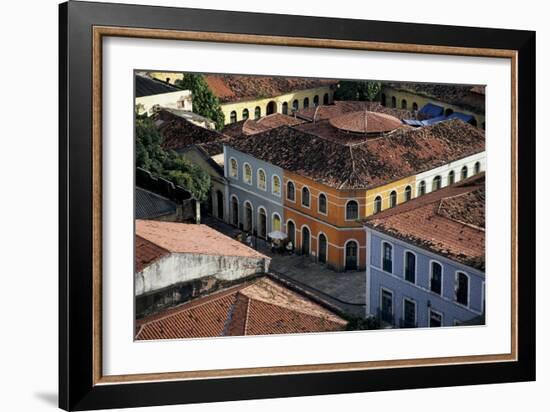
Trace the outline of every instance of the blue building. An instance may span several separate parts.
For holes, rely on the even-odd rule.
[[[366,298],[367,316],[377,317],[383,327],[430,327],[484,324],[485,290],[485,197],[484,174],[477,176],[428,194],[377,214],[364,221],[367,234],[367,289]]]
[[[226,216],[227,222],[245,231],[255,233],[261,238],[266,238],[271,231],[285,231],[283,220],[283,199],[282,194],[283,170],[280,168],[234,149],[228,145],[224,145],[224,173],[228,183],[227,188],[228,210]]]

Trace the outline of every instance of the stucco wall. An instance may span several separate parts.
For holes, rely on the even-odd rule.
[[[243,110],[248,108],[249,114],[249,118],[254,118],[255,108],[260,106],[261,112],[261,117],[266,116],[267,110],[267,105],[272,101],[276,103],[276,113],[282,113],[282,107],[285,102],[288,103],[288,114],[292,115],[292,104],[294,100],[298,100],[298,110],[303,108],[304,99],[309,97],[309,106],[313,107],[313,102],[315,95],[319,96],[319,103],[322,104],[324,94],[328,94],[328,104],[332,103],[334,91],[329,86],[299,91],[278,96],[258,99],[249,101],[222,103],[221,108],[225,116],[225,124],[231,123],[231,112],[235,111],[237,116],[236,121],[243,120]]]
[[[228,281],[234,280],[255,274],[264,273],[268,270],[269,262],[262,258],[239,257],[212,255],[172,253],[147,266],[144,270],[135,274],[135,296],[156,291],[178,283],[185,282],[209,276],[213,276],[218,279]]]
[[[394,315],[397,323],[403,316],[403,298],[408,298],[416,301],[417,321],[418,327],[428,327],[429,308],[443,314],[443,326],[453,326],[455,321],[467,321],[482,314],[483,308],[485,274],[477,270],[392,238],[371,230],[367,242],[370,242],[368,252],[369,267],[367,268],[368,290],[368,310],[371,315],[375,316],[380,308],[380,295],[381,287],[390,290],[393,294]],[[465,272],[469,277],[469,303],[467,307],[455,302],[455,275],[457,271]],[[436,261],[442,265],[442,292],[441,296],[430,290],[430,261]],[[409,250],[416,254],[416,283],[414,284],[405,280],[404,271],[405,250]],[[382,271],[382,241],[386,241],[393,246],[393,274]]]
[[[250,202],[252,209],[252,228],[258,229],[259,209],[261,207],[265,208],[267,219],[267,233],[273,230],[272,223],[274,213],[278,214],[281,220],[281,228],[284,232],[284,218],[282,201],[283,191],[283,173],[282,169],[241,152],[234,149],[229,146],[224,146],[224,153],[225,176],[228,182],[227,212],[226,221],[232,224],[232,210],[231,212],[232,199],[234,196],[238,200],[239,212],[239,226],[242,222],[244,230],[250,230],[245,223],[245,203]],[[258,187],[258,170],[261,169],[266,173],[266,191]],[[244,181],[244,166],[247,162],[252,167],[252,182],[249,184]],[[279,195],[273,193],[272,186],[274,175],[278,176],[281,186],[281,190]],[[236,159],[238,166],[238,173],[236,177],[231,177],[230,170],[231,159]]]
[[[402,108],[402,100],[405,99],[407,103],[406,109],[412,110],[413,103],[417,103],[419,110],[428,103],[432,103],[444,108],[444,110],[450,109],[454,112],[459,112],[474,116],[478,127],[484,128],[485,122],[485,114],[476,113],[458,106],[444,102],[425,96],[395,89],[385,86],[381,89],[380,98],[384,94],[386,97],[386,107],[392,107],[392,97],[396,97],[396,104],[397,108]]]
[[[141,105],[139,112],[140,115],[146,113],[151,116],[154,112],[153,108],[156,106],[160,106],[168,108],[185,110],[188,111],[193,111],[191,90],[182,90],[173,92],[154,95],[135,98],[136,105]]]

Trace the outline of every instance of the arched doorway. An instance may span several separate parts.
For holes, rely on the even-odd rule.
[[[246,201],[245,206],[245,213],[244,226],[244,230],[249,231],[253,230],[252,229],[252,207],[250,203]]]
[[[454,113],[454,110],[450,108],[447,108],[445,111],[445,116],[449,116]]]
[[[216,191],[217,212],[217,216],[219,219],[223,219],[224,217],[224,206],[223,193],[219,190]]]
[[[326,263],[327,259],[327,240],[326,236],[322,233],[320,233],[318,239],[319,244],[318,246],[319,250],[318,251],[318,259],[320,263]]]
[[[231,222],[234,226],[238,226],[239,218],[239,208],[238,201],[236,197],[232,197],[232,202],[231,200],[232,209],[231,207],[232,213],[231,217]]]
[[[266,115],[270,115],[271,114],[276,113],[277,109],[276,107],[276,103],[275,101],[271,101],[267,104],[266,109]]]
[[[295,225],[293,221],[289,220],[287,223],[287,227],[286,232],[289,240],[292,244],[294,248],[296,246],[295,237]]]
[[[386,96],[383,92],[381,95],[381,104],[382,106],[386,106],[387,102],[386,100]]]
[[[264,208],[260,208],[259,213],[258,232],[258,236],[265,239],[267,236],[267,221],[266,212]]]
[[[345,270],[357,270],[358,260],[358,247],[357,242],[353,241],[349,241],[346,245],[345,250],[346,254],[345,261]]]
[[[303,226],[302,231],[302,254],[306,256],[310,256],[310,232],[308,228]]]
[[[323,103],[324,105],[328,105],[329,103],[329,94],[327,93],[326,92],[323,96]]]

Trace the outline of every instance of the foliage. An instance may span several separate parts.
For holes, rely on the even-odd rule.
[[[192,92],[193,112],[210,119],[215,123],[218,130],[222,129],[224,125],[224,115],[221,109],[219,99],[213,94],[202,74],[185,73],[183,79],[176,79],[175,86],[183,90],[189,90]]]
[[[183,187],[190,191],[197,200],[202,201],[206,200],[209,192],[211,183],[210,176],[204,171],[197,166],[187,161],[180,155],[173,151],[166,151],[161,147],[162,137],[156,129],[152,120],[145,116],[136,116],[136,166],[149,171],[154,174],[159,175],[171,181],[175,184]]]
[[[341,81],[338,88],[335,93],[335,100],[348,100],[371,101],[375,100],[380,92],[382,83],[373,81]]]
[[[205,201],[208,197],[210,189],[211,183],[210,175],[199,167],[187,161],[180,155],[175,152],[171,151],[166,158],[163,165],[164,169],[163,176],[171,181],[175,184],[184,187],[190,191],[198,201]]]
[[[353,316],[348,316],[346,320],[348,320],[348,323],[345,329],[349,331],[354,330],[365,330],[380,329],[380,324],[377,318],[371,317],[365,318]]]

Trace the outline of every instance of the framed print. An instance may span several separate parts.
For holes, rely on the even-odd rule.
[[[60,7],[60,408],[78,410],[524,381],[535,380],[535,168],[535,32],[95,3],[67,2]]]

